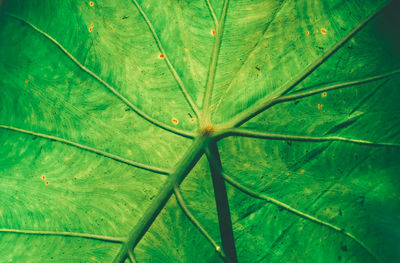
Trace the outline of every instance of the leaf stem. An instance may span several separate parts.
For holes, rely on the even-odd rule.
[[[220,232],[222,242],[222,246],[227,256],[232,263],[236,263],[237,259],[234,236],[233,231],[230,211],[229,207],[229,203],[226,190],[225,182],[221,174],[222,166],[217,146],[215,141],[211,141],[205,149],[206,155],[209,161],[214,190],[215,199],[216,203],[218,216]]]
[[[367,246],[359,239],[352,234],[339,227],[310,215],[292,207],[278,200],[264,194],[254,191],[248,187],[240,183],[229,176],[226,173],[222,172],[222,175],[227,182],[242,192],[257,199],[260,199],[266,201],[284,209],[296,215],[311,221],[318,224],[328,227],[334,230],[339,232],[355,241],[380,263],[380,260],[371,249]]]
[[[191,170],[201,157],[203,154],[203,149],[208,138],[201,137],[196,139],[181,160],[176,166],[176,170],[172,173],[169,176],[153,201],[144,213],[140,219],[133,227],[128,236],[127,241],[122,247],[114,261],[117,263],[123,263],[127,256],[128,250],[133,249],[138,243],[150,227],[173,193],[174,187],[182,181]]]
[[[220,20],[216,29],[216,33],[214,43],[211,59],[208,72],[204,98],[203,99],[203,104],[202,106],[203,110],[202,112],[204,120],[201,120],[204,122],[203,125],[207,125],[210,121],[210,107],[212,92],[212,87],[213,89],[218,59],[220,50],[226,17],[228,9],[229,0],[224,0],[224,3],[221,15]]]
[[[121,237],[113,237],[86,233],[68,232],[48,231],[32,230],[10,229],[1,228],[0,233],[20,234],[33,235],[41,235],[58,236],[73,237],[91,239],[115,243],[121,243],[125,242],[125,239]]]
[[[117,155],[113,154],[91,147],[78,143],[62,138],[41,133],[31,131],[9,126],[4,125],[0,125],[0,128],[8,130],[22,133],[31,135],[50,140],[55,141],[76,147],[77,148],[97,154],[114,160],[123,163],[142,169],[160,174],[167,175],[171,173],[169,169],[157,167],[149,165],[144,164],[124,158]]]
[[[268,97],[256,104],[256,105],[241,113],[231,120],[223,125],[225,127],[236,127],[246,122],[252,118],[256,116],[268,108],[273,101],[287,93],[296,87],[300,83],[310,75],[324,63],[328,59],[334,54],[348,41],[356,34],[368,24],[383,8],[383,7],[377,11],[370,15],[362,21],[353,29],[348,33],[337,43],[332,47],[325,53],[311,64],[302,72],[293,79],[288,82],[282,87],[278,89],[274,92]]]
[[[189,94],[182,80],[174,67],[169,59],[163,46],[154,27],[146,14],[142,8],[137,1],[138,0],[132,0],[133,3],[136,7],[142,16],[151,32],[160,52],[164,55],[164,59],[168,67],[176,81],[190,107],[191,107],[193,111],[196,115],[198,120],[199,118],[199,111],[196,105]]]
[[[217,252],[225,262],[229,262],[224,252],[221,248],[207,231],[196,218],[190,211],[187,206],[180,191],[178,186],[175,186],[174,191],[175,196],[178,203],[180,207],[185,214],[188,218],[195,226],[214,247]]]
[[[364,140],[354,139],[338,136],[320,136],[322,137],[314,136],[309,136],[293,135],[272,133],[262,132],[240,128],[232,128],[230,129],[226,129],[215,135],[218,138],[222,138],[228,136],[238,136],[264,139],[275,140],[299,141],[304,142],[319,142],[336,141],[340,141],[350,143],[363,145],[367,145],[379,147],[400,147],[400,144],[392,143],[381,143]]]
[[[168,125],[150,116],[140,109],[134,105],[125,97],[109,84],[81,63],[65,48],[55,39],[48,34],[37,27],[31,23],[13,14],[7,13],[5,14],[16,19],[24,23],[32,28],[39,33],[52,42],[66,55],[81,69],[99,82],[116,96],[141,117],[157,127],[161,128],[177,135],[189,138],[194,138],[195,134],[191,132],[182,130]]]

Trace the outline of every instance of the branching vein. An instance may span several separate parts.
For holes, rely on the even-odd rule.
[[[324,54],[311,64],[302,72],[282,87],[278,89],[272,94],[252,107],[245,111],[239,114],[234,118],[230,121],[223,126],[225,127],[232,127],[239,126],[257,115],[265,110],[270,106],[271,102],[275,100],[279,97],[283,96],[289,92],[310,75],[317,69],[328,59],[334,54],[349,40],[369,23],[381,10],[377,10],[376,12],[369,16],[360,23],[352,30],[341,39],[337,44],[332,47]]]
[[[392,143],[381,143],[364,140],[348,138],[339,136],[320,136],[322,137],[314,136],[307,136],[293,135],[273,133],[261,132],[252,130],[248,130],[243,128],[230,128],[232,129],[227,129],[220,133],[220,135],[216,134],[216,136],[239,136],[257,138],[273,140],[301,141],[304,142],[321,142],[334,141],[338,141],[356,144],[374,146],[399,147],[400,147],[400,144]]]
[[[128,251],[134,248],[145,234],[166,204],[173,192],[175,186],[181,183],[182,181],[191,170],[201,157],[203,153],[204,146],[206,142],[205,138],[200,137],[196,139],[177,165],[175,171],[169,175],[157,195],[137,223],[132,228],[128,235],[127,242],[122,247],[114,261],[116,263],[123,263],[127,256]]]
[[[47,231],[33,230],[9,229],[7,229],[1,228],[0,233],[20,234],[33,235],[37,235],[58,236],[73,237],[91,239],[115,243],[121,243],[125,242],[125,239],[121,237],[113,237],[100,235],[84,233],[70,232]]]
[[[110,158],[116,161],[130,165],[138,168],[157,173],[167,175],[170,173],[170,170],[163,168],[153,166],[144,164],[124,158],[117,155],[113,154],[91,147],[78,143],[62,138],[45,134],[22,129],[10,126],[0,125],[0,128],[18,132],[31,135],[50,140],[55,141],[76,147],[80,149],[88,151],[105,157]]]
[[[296,93],[284,96],[281,96],[270,102],[270,104],[265,106],[265,108],[269,108],[269,107],[278,103],[280,103],[294,100],[310,96],[324,92],[335,90],[339,89],[367,83],[383,79],[385,79],[397,74],[400,74],[400,69],[398,69],[387,73],[381,74],[374,76],[361,79],[342,83],[334,84],[323,87],[316,89],[309,90],[302,92],[296,92]]]
[[[82,70],[84,71],[99,82],[121,100],[129,107],[140,116],[144,119],[156,126],[173,133],[181,136],[189,138],[193,138],[194,134],[190,132],[178,129],[168,125],[150,116],[134,105],[130,101],[104,80],[85,66],[81,63],[65,48],[55,39],[51,36],[37,27],[33,24],[13,14],[7,13],[7,15],[16,19],[24,23],[29,26],[52,42],[66,55]]]
[[[157,34],[154,27],[146,14],[142,8],[137,1],[138,0],[132,0],[132,1],[142,16],[150,30],[157,45],[160,51],[163,55],[166,63],[168,67],[175,79],[185,98],[189,105],[197,116],[199,119],[199,111],[196,105],[189,94],[182,80],[174,67],[169,59]]]
[[[135,263],[138,261],[136,261],[133,253],[132,250],[128,250],[128,257],[131,263]]]
[[[181,208],[190,221],[195,225],[198,229],[214,247],[217,252],[218,252],[222,259],[227,260],[226,256],[224,252],[221,248],[211,236],[207,231],[196,218],[190,211],[187,206],[179,189],[178,186],[175,186],[174,191],[175,196],[178,203]]]
[[[374,252],[359,239],[352,234],[348,232],[344,229],[310,215],[292,207],[284,203],[265,194],[256,192],[242,184],[237,181],[225,173],[221,173],[226,181],[233,186],[244,193],[257,199],[265,200],[266,201],[284,209],[296,215],[311,221],[318,224],[328,227],[334,230],[339,232],[355,241],[362,247],[372,256],[379,262],[380,262],[379,258],[375,254]]]
[[[210,14],[214,22],[215,27],[218,27],[219,22],[218,21],[217,17],[213,8],[209,0],[205,0],[208,8],[210,12]]]
[[[207,79],[205,91],[205,95],[203,101],[203,113],[205,120],[206,123],[210,121],[210,109],[209,109],[211,101],[212,89],[214,85],[215,76],[222,39],[224,28],[227,13],[228,9],[229,0],[225,0],[224,3],[220,20],[216,29],[216,33],[214,43],[210,64],[207,76]]]

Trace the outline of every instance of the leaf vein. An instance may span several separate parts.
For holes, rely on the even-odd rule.
[[[121,100],[129,107],[141,117],[154,125],[159,127],[163,129],[178,135],[189,138],[194,138],[194,133],[178,129],[170,126],[150,116],[133,104],[125,97],[113,87],[100,77],[81,63],[65,48],[55,39],[51,36],[37,27],[33,24],[28,21],[13,14],[7,13],[5,14],[16,19],[24,23],[29,26],[56,45],[59,49],[75,63],[80,69],[84,71],[99,82]]]
[[[123,163],[145,170],[156,173],[166,175],[170,174],[171,170],[167,169],[153,166],[134,161],[121,157],[117,155],[106,152],[92,147],[71,141],[63,138],[45,134],[27,130],[5,125],[0,125],[0,128],[35,136],[50,140],[55,141],[76,147],[77,148],[97,154],[114,160]]]
[[[198,118],[199,118],[199,111],[196,105],[189,94],[182,80],[174,67],[169,59],[169,58],[156,32],[154,27],[146,14],[142,8],[137,1],[138,0],[132,0],[132,1],[138,10],[145,21],[152,34],[153,37],[160,51],[163,55],[166,63],[168,67],[176,81],[180,89],[189,105],[192,109]]]

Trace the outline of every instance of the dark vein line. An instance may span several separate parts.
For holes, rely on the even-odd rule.
[[[267,253],[264,257],[260,259],[260,263],[261,262],[266,258],[267,258],[269,254],[274,253],[273,251],[276,246],[279,245],[279,244],[283,237],[287,235],[287,234],[294,225],[298,223],[298,221],[296,221],[300,218],[295,218],[296,220],[294,221],[279,234],[275,239],[271,246],[269,246]],[[336,183],[332,183],[314,199],[312,203],[306,207],[306,211],[307,210],[317,202],[325,193],[330,191],[333,187],[335,184]]]
[[[229,262],[226,260],[228,260],[224,252],[221,248],[217,243],[207,231],[196,218],[190,211],[187,206],[180,191],[178,186],[175,186],[174,191],[175,196],[178,203],[180,207],[185,214],[188,218],[193,224],[204,236],[213,246],[217,252],[225,262]]]
[[[99,235],[85,233],[69,232],[46,231],[34,230],[9,229],[2,228],[1,227],[0,232],[1,233],[21,234],[34,235],[39,235],[58,236],[73,237],[91,239],[115,243],[121,243],[125,242],[125,239],[121,237],[114,237]]]
[[[241,113],[231,120],[223,125],[225,127],[232,127],[239,126],[257,115],[265,110],[269,106],[271,102],[280,97],[284,95],[293,89],[317,69],[328,59],[334,54],[349,40],[357,33],[367,25],[372,19],[376,17],[379,12],[384,8],[382,6],[379,10],[372,14],[362,21],[352,30],[347,34],[337,43],[332,47],[323,55],[306,68],[306,69],[285,85],[274,92],[268,97],[256,104],[256,105]]]
[[[139,242],[148,230],[166,204],[173,193],[174,187],[182,182],[182,181],[195,165],[203,154],[203,149],[206,142],[207,138],[200,137],[196,139],[178,163],[174,172],[170,174],[154,199],[137,223],[133,227],[129,233],[127,241],[123,246],[114,260],[117,263],[123,263],[127,256],[128,250],[133,249]]]
[[[350,116],[354,113],[359,109],[360,109],[363,104],[364,104],[370,99],[383,87],[393,78],[389,77],[387,78],[386,78],[377,85],[376,86],[373,90],[364,97],[351,111],[350,113],[349,111],[349,116]]]
[[[132,0],[133,3],[136,7],[142,16],[151,32],[154,39],[158,47],[158,48],[163,55],[166,63],[168,67],[176,81],[180,89],[189,105],[192,109],[198,118],[199,118],[199,111],[196,105],[192,99],[185,86],[182,80],[177,72],[175,68],[170,61],[168,56],[165,51],[161,42],[156,32],[154,27],[146,14],[142,8],[137,1],[138,0]]]
[[[213,20],[215,27],[219,27],[218,26],[219,23],[214,10],[209,0],[205,0],[211,16]]]
[[[133,253],[132,250],[128,250],[128,257],[131,262],[131,263],[135,263],[138,261],[136,261]]]
[[[150,116],[134,105],[125,97],[109,84],[81,63],[65,48],[55,39],[48,34],[37,27],[31,23],[13,14],[7,13],[5,14],[16,19],[24,23],[29,26],[52,42],[66,55],[81,69],[99,82],[121,100],[129,107],[140,116],[144,119],[156,126],[173,133],[185,137],[190,138],[194,138],[194,133],[178,129],[170,126]]]
[[[0,128],[18,132],[35,136],[50,140],[55,141],[76,147],[80,149],[84,150],[106,157],[122,163],[130,165],[141,169],[160,174],[167,175],[171,173],[169,169],[157,167],[130,160],[98,149],[68,140],[63,138],[40,133],[22,129],[10,126],[0,125]]]
[[[305,136],[295,135],[281,134],[262,132],[252,130],[248,130],[243,128],[233,128],[227,129],[220,133],[215,135],[219,137],[230,136],[239,136],[255,138],[275,140],[302,141],[300,142],[319,142],[338,141],[357,144],[363,145],[387,147],[400,147],[400,144],[392,143],[381,143],[364,140],[354,139],[338,136],[320,136],[322,137],[314,136]]]
[[[374,252],[359,239],[352,234],[339,227],[334,225],[330,223],[317,218],[313,216],[291,207],[288,205],[278,200],[264,194],[256,192],[249,188],[243,185],[226,174],[222,172],[224,179],[233,186],[244,193],[257,199],[260,199],[266,201],[284,209],[296,215],[311,221],[318,224],[328,227],[334,230],[339,232],[355,241],[362,247],[372,256],[378,261],[380,262],[379,258],[375,254]]]
[[[386,73],[378,75],[357,80],[341,83],[329,85],[321,88],[306,91],[302,92],[298,92],[290,95],[282,96],[281,96],[270,102],[270,105],[266,105],[266,108],[276,104],[278,103],[290,101],[310,96],[320,93],[338,89],[349,87],[353,86],[367,83],[383,79],[388,78],[394,75],[399,74],[400,74],[400,69],[399,69]]]
[[[214,43],[210,64],[207,76],[207,80],[205,90],[205,94],[203,100],[203,118],[204,126],[210,122],[210,109],[209,109],[211,101],[212,91],[214,84],[215,77],[218,60],[221,45],[225,22],[228,9],[229,0],[225,0],[224,3],[221,15],[220,20],[216,29],[216,33]]]
[[[233,81],[238,78],[240,73],[247,62],[257,49],[257,48],[260,44],[268,31],[272,23],[276,17],[288,1],[287,0],[283,0],[283,1],[279,7],[272,14],[270,22],[266,25],[260,37],[253,48],[246,57],[242,63],[240,67],[232,78],[225,91],[225,94],[229,94],[229,92],[231,89]],[[219,108],[219,106],[223,100],[221,99],[217,105],[216,104],[215,109]]]

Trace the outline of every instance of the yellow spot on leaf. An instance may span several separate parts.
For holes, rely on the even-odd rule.
[[[128,149],[127,151],[129,155],[132,155],[132,151]]]
[[[302,169],[301,168],[300,173],[304,173],[305,171],[306,170]]]
[[[171,119],[173,120],[171,120],[173,124],[177,125],[179,123],[178,119],[174,118]]]

